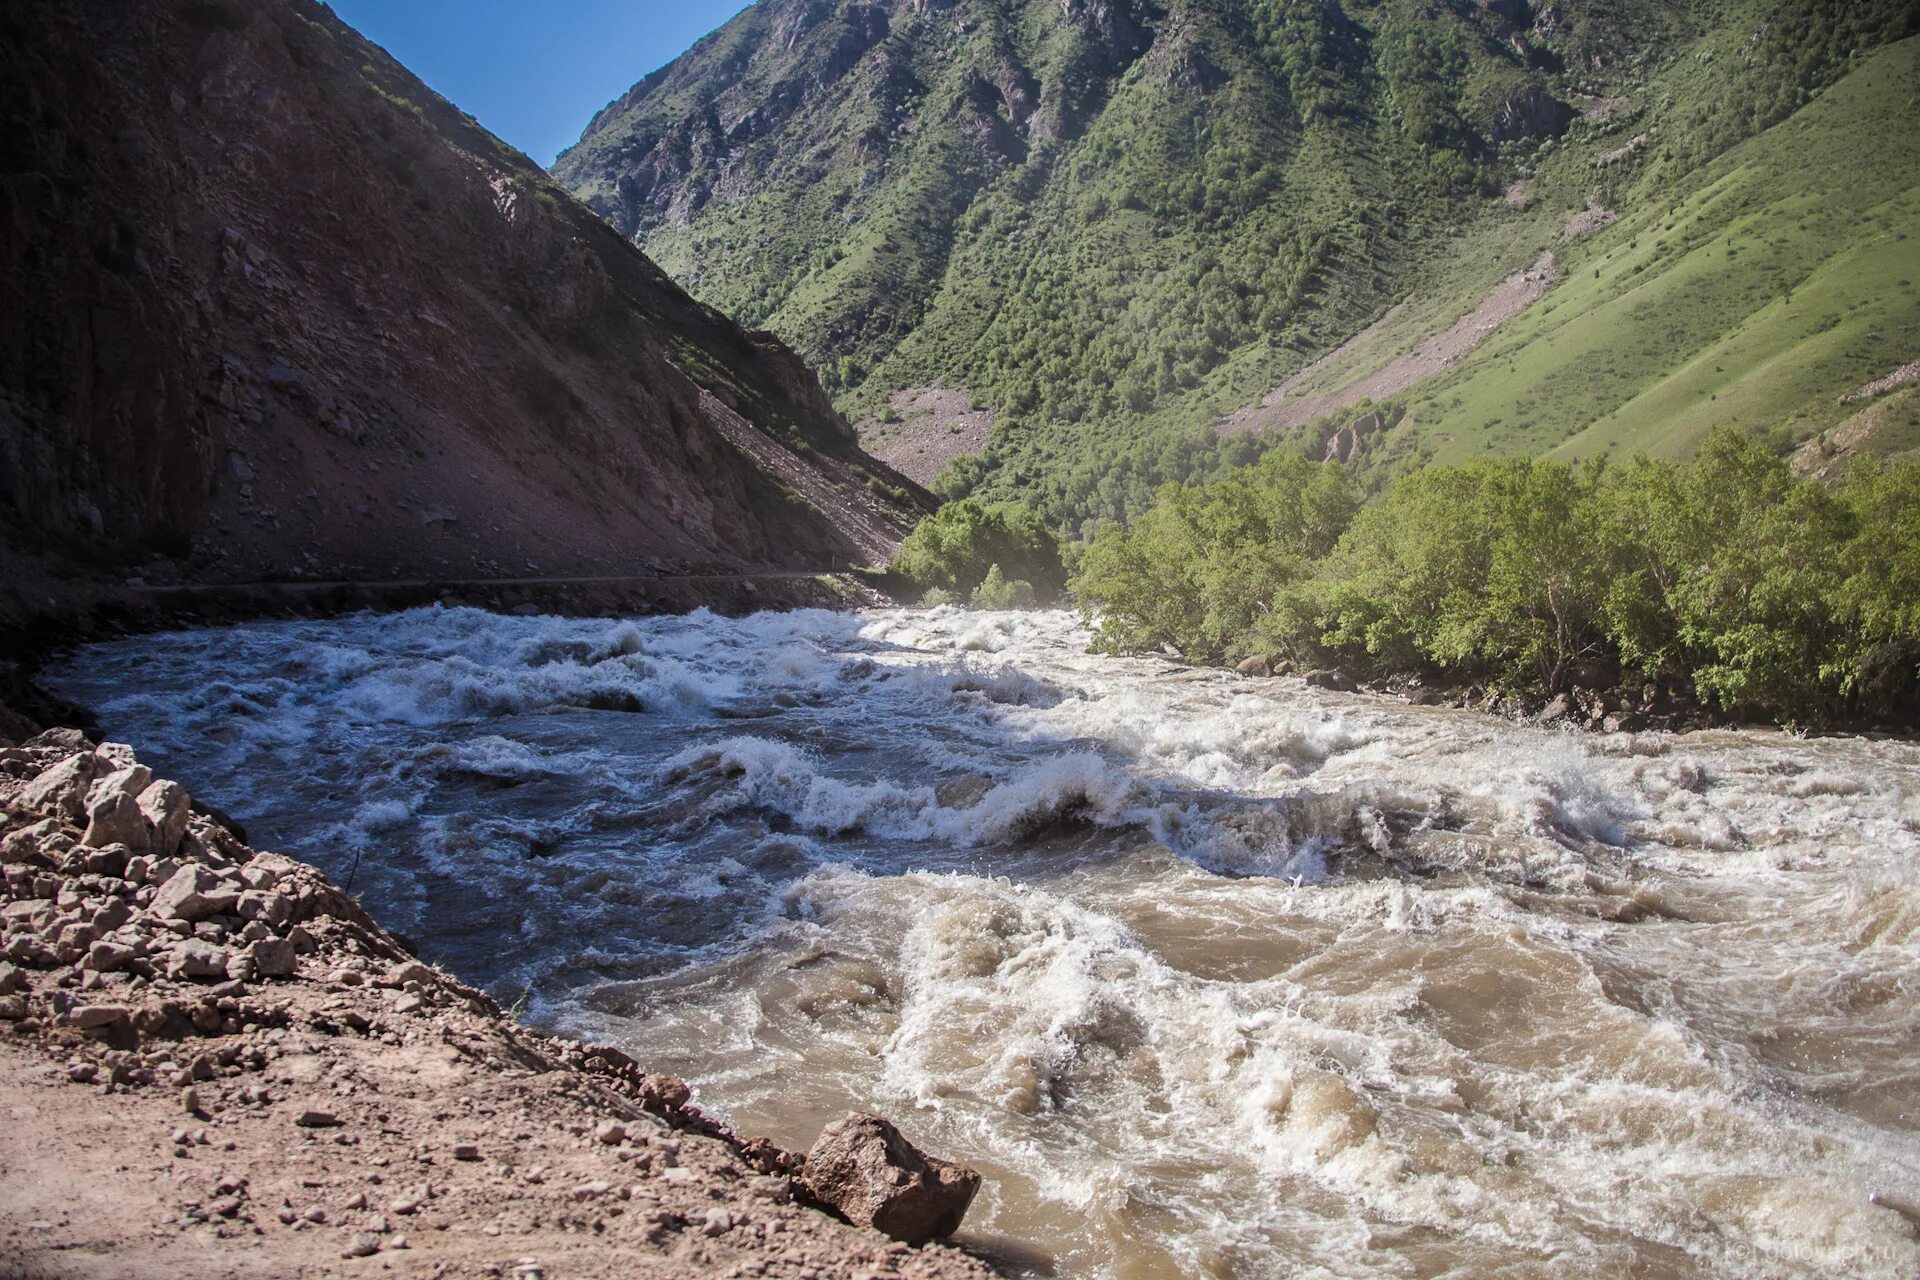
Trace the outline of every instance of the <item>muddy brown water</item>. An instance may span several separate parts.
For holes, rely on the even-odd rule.
[[[888,1112],[923,1146],[971,1161],[988,1179],[963,1237],[1038,1273],[1112,1277],[1916,1276],[1920,1262],[1920,751],[1911,744],[1756,732],[1587,736],[1145,661],[1092,657],[1072,615],[943,610],[570,621],[437,609],[139,637],[86,649],[52,679],[157,767],[245,820],[255,841],[315,860],[434,958],[541,1022],[623,1045],[654,1069],[684,1073],[709,1109],[794,1147],[851,1107]]]

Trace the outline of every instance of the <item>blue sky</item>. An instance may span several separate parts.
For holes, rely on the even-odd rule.
[[[479,120],[487,128],[544,165],[574,141],[595,112],[743,8],[747,0],[331,0],[337,15],[381,46],[434,89]]]

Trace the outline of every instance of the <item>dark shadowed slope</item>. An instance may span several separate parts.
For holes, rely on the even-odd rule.
[[[317,4],[300,0],[87,0],[0,10],[0,295],[0,516],[12,582],[83,567],[120,572],[159,556],[158,575],[217,582],[271,577],[462,576],[805,568],[864,561],[900,520],[898,477],[866,458],[804,364],[785,347],[691,300],[652,263],[546,177]],[[804,490],[769,469],[765,457],[790,458],[820,479]],[[740,448],[740,420],[763,448]]]

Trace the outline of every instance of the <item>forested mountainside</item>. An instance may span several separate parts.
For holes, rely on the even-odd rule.
[[[1833,399],[1912,358],[1913,293],[1878,287],[1868,316],[1834,300],[1913,269],[1913,139],[1920,131],[1910,57],[1873,62],[1873,52],[1918,30],[1912,0],[1634,0],[1426,4],[1407,0],[762,0],[602,111],[554,174],[704,300],[778,333],[808,358],[877,449],[973,450],[990,419],[985,455],[942,476],[943,491],[1035,500],[1069,529],[1139,511],[1159,480],[1209,473],[1284,440],[1397,472],[1439,455],[1617,446],[1685,449],[1722,420],[1800,432],[1840,426]]]
[[[0,209],[8,229],[0,264],[0,514],[12,587],[23,556],[46,553],[58,574],[86,567],[124,572],[155,558],[186,580],[641,573],[654,569],[813,568],[882,558],[908,513],[898,478],[866,457],[804,363],[770,334],[748,332],[690,296],[525,158],[487,133],[318,4],[299,0],[86,0],[0,10]]]

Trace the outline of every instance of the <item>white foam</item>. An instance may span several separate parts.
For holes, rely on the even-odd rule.
[[[95,645],[52,679],[158,767],[250,823],[259,838],[323,861],[379,914],[500,995],[692,1076],[707,1103],[802,1147],[818,1114],[859,1106],[893,1111],[920,1141],[986,1169],[978,1229],[1037,1239],[1065,1274],[1395,1275],[1658,1272],[1680,1256],[1702,1276],[1912,1276],[1920,1254],[1893,1203],[1920,1204],[1920,1149],[1910,1108],[1920,996],[1920,754],[1909,744],[1738,733],[1593,737],[1086,651],[1086,628],[1066,613],[948,609],[624,620],[512,618],[458,609],[185,632]]]

